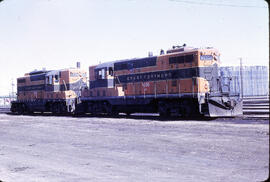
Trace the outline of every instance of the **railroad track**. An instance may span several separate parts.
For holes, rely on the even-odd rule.
[[[6,107],[1,107],[0,105],[0,113],[5,113],[10,112],[10,108]]]
[[[250,97],[244,97],[243,100],[243,112],[244,118],[252,118],[265,119],[269,119],[269,97],[267,96],[254,96]],[[0,107],[0,113],[8,113],[10,112],[10,108],[4,107]]]
[[[253,96],[251,97],[244,97],[243,100],[243,111],[244,117],[249,118],[262,118],[269,119],[269,96]]]

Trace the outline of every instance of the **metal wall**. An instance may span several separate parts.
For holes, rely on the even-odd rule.
[[[269,68],[266,66],[244,66],[242,67],[243,71],[243,96],[254,96],[265,95],[269,95]],[[223,77],[232,77],[231,83],[230,86],[230,91],[236,93],[241,93],[241,85],[240,68],[239,66],[233,67],[234,66],[229,66],[227,67],[220,67],[220,76]]]

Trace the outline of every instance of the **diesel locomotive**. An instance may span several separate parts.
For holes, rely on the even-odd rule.
[[[233,93],[230,89],[230,78],[226,78],[222,77],[219,70],[220,60],[220,53],[215,48],[195,48],[184,46],[174,46],[165,53],[162,49],[160,55],[156,56],[149,55],[149,57],[120,60],[102,63],[94,66],[89,66],[89,82],[87,86],[87,73],[79,68],[47,71],[36,71],[25,74],[25,76],[17,79],[17,101],[12,102],[11,111],[19,113],[45,112],[82,114],[89,113],[94,115],[99,114],[117,115],[120,113],[125,113],[129,115],[133,113],[158,113],[163,117],[175,116],[190,117],[196,116],[215,117],[233,117],[242,115],[242,100],[239,93]]]
[[[145,113],[159,113],[161,117],[174,116],[182,116],[186,117],[195,116],[218,117],[229,117],[240,116],[243,114],[242,107],[242,100],[239,93],[231,93],[229,83],[230,78],[222,78],[219,72],[220,58],[220,54],[215,48],[196,48],[188,47],[184,46],[175,46],[165,53],[162,49],[160,56],[152,56],[141,58],[121,60],[103,63],[98,65],[89,67],[89,88],[82,90],[81,102],[77,105],[76,109],[77,113],[90,113],[95,114],[104,113],[112,115],[116,115],[121,112],[129,115],[136,112]]]
[[[66,113],[74,113],[76,106],[80,101],[81,94],[81,90],[87,86],[87,72],[80,69],[78,64],[78,68],[74,68],[57,70],[52,70],[48,71],[44,70],[27,73],[24,76],[17,79],[17,100],[11,103],[11,110],[13,113],[17,113],[21,114],[37,112],[51,112],[55,114]]]

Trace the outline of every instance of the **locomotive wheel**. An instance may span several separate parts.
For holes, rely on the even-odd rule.
[[[60,113],[66,113],[67,112],[67,108],[65,104],[66,103],[59,103],[60,109]]]
[[[16,110],[17,108],[17,113],[20,115],[27,113],[27,109],[25,105],[26,104],[18,104]]]
[[[55,114],[56,114],[56,110],[57,110],[55,102],[52,106],[52,113]]]
[[[166,107],[162,107],[164,108],[159,108],[159,113],[160,117],[170,117],[171,116],[170,109]]]
[[[16,104],[12,104],[11,107],[11,112],[16,113],[18,108],[18,105]]]
[[[119,115],[119,112],[113,111],[112,112],[108,114],[111,116],[115,116],[115,117]]]
[[[189,107],[185,107],[183,110],[183,117],[186,118],[190,117],[191,116],[191,112]]]
[[[33,110],[32,112],[27,106],[24,113],[32,115],[30,114],[33,114]]]
[[[23,104],[18,104],[16,109],[18,114],[20,115],[23,114],[24,110],[23,112]]]
[[[13,113],[17,111],[16,110],[15,104],[12,104],[11,107],[10,111]]]
[[[184,118],[188,118],[192,116],[192,109],[193,103],[192,102],[188,100],[184,100],[182,104],[182,106],[183,106],[181,110],[182,112],[181,113]]]
[[[166,105],[166,103],[162,102],[160,102],[158,107],[160,107],[158,109],[160,117],[170,117],[170,110]]]
[[[33,113],[28,106],[27,106],[23,104],[23,114],[32,114]]]
[[[109,114],[108,112],[109,115],[115,117],[119,115],[119,112],[118,112],[114,110],[112,110]]]
[[[52,107],[52,113],[55,114],[59,114],[60,112],[60,105],[58,103],[54,103]]]
[[[112,105],[108,103],[106,106],[106,111],[109,116],[118,116],[119,114],[119,112],[115,111],[115,109]]]
[[[165,112],[161,111],[159,113],[160,117],[162,117],[166,118],[171,116],[170,113],[169,109],[168,108]]]

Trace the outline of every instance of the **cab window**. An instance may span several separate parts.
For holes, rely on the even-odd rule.
[[[47,77],[46,78],[46,84],[52,84],[52,75],[51,75]]]
[[[104,79],[105,79],[105,69],[102,69],[101,72],[101,78]]]
[[[57,75],[55,75],[55,82],[58,83],[59,81],[59,76]]]
[[[113,68],[111,67],[109,67],[109,75],[112,76],[113,76]]]
[[[97,75],[97,79],[106,79],[106,72],[104,68],[99,70],[98,69]]]

